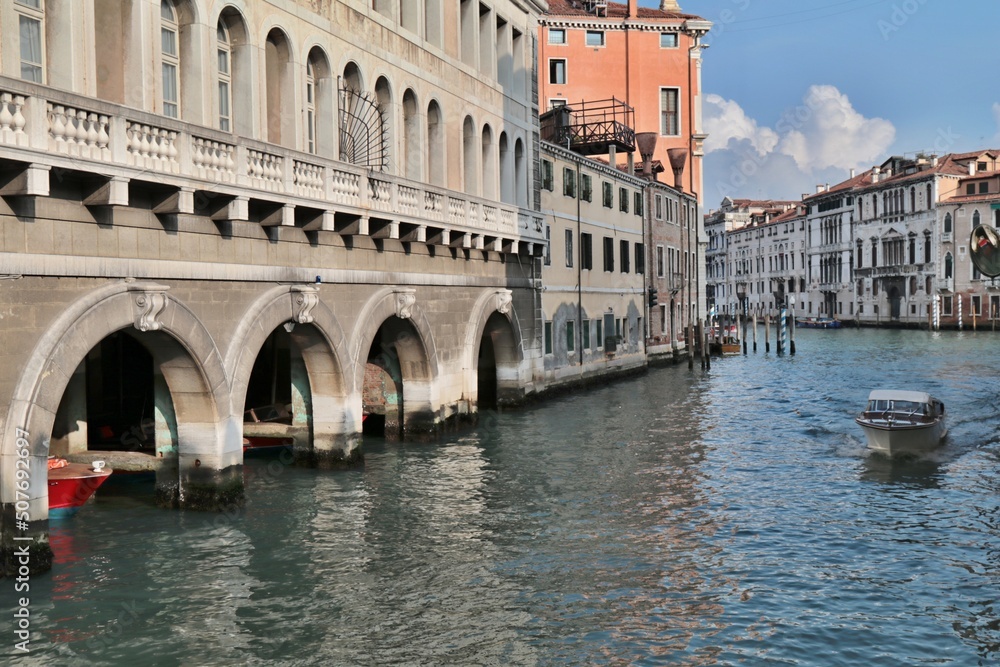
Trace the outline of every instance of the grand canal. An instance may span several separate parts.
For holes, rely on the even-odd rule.
[[[111,488],[72,520],[53,525],[54,570],[31,581],[32,653],[15,655],[11,632],[1,654],[21,665],[84,665],[985,665],[1000,662],[1000,333],[846,330],[797,332],[797,355],[758,354],[714,360],[709,372],[685,364],[491,418],[478,430],[429,446],[367,442],[364,469],[340,472],[299,469],[272,458],[248,462],[246,511],[230,516],[157,510],[144,486]],[[897,463],[869,457],[853,416],[877,386],[928,389],[945,401],[951,432],[943,448],[924,460]]]

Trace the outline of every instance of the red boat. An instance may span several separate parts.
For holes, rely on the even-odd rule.
[[[72,516],[92,497],[95,492],[112,474],[112,469],[103,466],[103,462],[97,467],[88,464],[70,463],[63,459],[50,459],[48,474],[49,518],[56,518]]]
[[[262,451],[275,450],[291,446],[293,442],[292,438],[284,437],[249,436],[243,438],[243,449],[244,453],[251,451]]]

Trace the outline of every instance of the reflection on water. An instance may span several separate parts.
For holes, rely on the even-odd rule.
[[[989,334],[846,330],[796,332],[797,356],[753,355],[715,360],[709,372],[681,367],[653,370],[646,376],[498,416],[495,425],[433,445],[399,445],[367,440],[364,469],[336,472],[298,469],[277,458],[247,462],[247,509],[226,515],[171,512],[152,507],[150,489],[106,489],[71,521],[52,525],[55,570],[32,581],[33,653],[16,664],[301,665],[831,665],[994,664],[1000,660],[1000,619],[995,595],[1000,586],[1000,439],[996,434],[1000,365],[983,347],[1000,343]],[[898,461],[870,455],[854,418],[872,387],[927,389],[948,404],[950,434],[942,447],[920,458]]]

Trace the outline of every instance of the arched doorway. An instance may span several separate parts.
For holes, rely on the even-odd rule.
[[[31,532],[48,532],[47,456],[53,452],[53,437],[57,453],[80,454],[89,462],[92,433],[102,436],[98,447],[118,442],[119,453],[156,460],[156,500],[159,505],[215,510],[242,502],[243,491],[239,445],[229,410],[229,385],[215,343],[201,321],[184,304],[168,296],[169,287],[143,281],[111,284],[80,295],[65,304],[57,316],[42,328],[14,388],[6,422],[8,432],[18,431],[0,445],[7,456],[27,457],[33,483],[24,511]],[[91,400],[88,414],[88,382],[103,391],[104,383],[118,387],[106,401]],[[12,488],[0,487],[0,500],[6,509],[19,501]],[[136,452],[128,451],[133,426],[146,437]],[[154,426],[151,444],[143,420],[152,415]],[[39,569],[48,569],[44,558]]]
[[[520,401],[522,393],[518,379],[519,358],[517,341],[512,323],[507,315],[494,310],[487,319],[480,338],[479,351],[477,357],[477,405],[479,410],[494,409],[506,405],[513,405]]]
[[[431,376],[427,354],[419,333],[409,320],[393,315],[384,321],[375,334],[366,358],[362,395],[363,411],[365,415],[364,433],[392,440],[421,436],[433,430],[435,419],[429,403]]]
[[[74,371],[62,394],[51,428],[49,455],[73,463],[88,463],[103,459],[116,473],[113,484],[102,486],[101,494],[117,493],[132,496],[148,495],[148,501],[171,508],[181,503],[178,458],[181,441],[177,410],[179,406],[182,420],[205,419],[198,407],[186,404],[182,387],[203,384],[197,372],[188,365],[188,354],[178,342],[162,331],[140,332],[133,328],[113,331],[91,347]],[[175,408],[174,393],[181,401]]]
[[[273,446],[291,439],[296,463],[322,467],[338,467],[361,461],[360,436],[361,414],[360,403],[353,391],[354,378],[343,374],[346,339],[336,319],[320,298],[320,289],[314,286],[281,286],[267,291],[248,307],[234,333],[225,357],[225,364],[233,380],[233,409],[240,413],[244,436],[251,446]]]

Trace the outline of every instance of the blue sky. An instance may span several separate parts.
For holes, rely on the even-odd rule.
[[[706,144],[704,206],[717,209],[722,197],[797,199],[821,184],[844,181],[853,167],[860,172],[892,155],[924,152],[941,154],[1000,147],[1000,51],[995,47],[1000,24],[1000,1],[984,0],[679,0],[682,10],[712,21],[716,25],[704,41],[712,46],[703,55],[703,122],[710,136]],[[640,0],[641,6],[658,7],[658,0]]]

